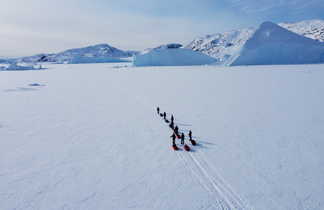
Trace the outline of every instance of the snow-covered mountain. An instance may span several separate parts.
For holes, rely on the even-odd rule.
[[[207,35],[203,37],[198,38],[189,43],[186,47],[187,48],[202,52],[217,59],[219,64],[229,64],[233,62],[238,56],[245,43],[250,39],[257,29],[258,28],[244,28],[246,29],[234,30],[222,33],[218,33],[211,35]],[[280,23],[279,25],[293,32],[301,35],[313,39],[323,42],[324,40],[324,20],[310,20],[294,23]]]
[[[293,32],[304,36],[313,39],[321,41],[319,42],[324,42],[324,20],[305,20],[307,21],[303,21],[294,23],[280,23],[279,25]]]
[[[17,61],[20,62],[30,63],[43,62],[53,62],[57,61],[55,59],[56,54],[39,54],[35,55],[26,57],[18,58]]]
[[[260,27],[246,43],[242,49],[240,55],[231,65],[259,65],[282,64],[303,64],[324,63],[324,43],[306,37],[290,31],[278,25],[271,22],[265,22]]]
[[[246,42],[253,34],[256,30],[253,28],[245,28],[247,29],[234,30],[227,32],[223,33],[219,33],[198,38],[192,41],[186,48],[201,52],[210,56],[216,58],[218,63],[225,63],[230,59],[237,54]]]
[[[67,63],[88,63],[115,62],[124,61],[120,59],[130,57],[137,52],[133,51],[124,51],[106,44],[100,44],[81,48],[70,49],[56,54],[39,54],[34,56],[19,58],[18,61],[23,62],[46,62]]]

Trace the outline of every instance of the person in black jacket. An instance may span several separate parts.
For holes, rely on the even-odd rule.
[[[192,140],[192,131],[190,129],[189,134],[189,139]]]
[[[166,121],[166,112],[163,113],[163,117]]]
[[[179,130],[178,126],[175,126],[174,131],[177,136],[179,135]]]
[[[183,132],[181,135],[181,144],[183,145],[184,144],[185,136]]]
[[[181,133],[181,144],[184,144],[184,133]]]
[[[171,115],[171,122],[174,122],[174,117],[175,116]]]
[[[170,136],[172,139],[172,145],[174,146],[175,145],[176,135],[174,133]]]
[[[174,124],[171,120],[171,122],[169,126],[170,128],[174,130]]]
[[[157,107],[157,114],[160,114],[160,109],[161,108]]]

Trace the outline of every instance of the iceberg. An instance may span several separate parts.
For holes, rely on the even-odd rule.
[[[181,44],[171,44],[163,45],[159,47],[145,51],[134,56],[134,60],[133,62],[134,66],[184,66],[205,65],[215,63],[216,59],[202,53],[198,52],[188,49],[182,48]]]

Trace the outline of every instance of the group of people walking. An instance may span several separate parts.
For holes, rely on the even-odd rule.
[[[174,120],[175,120],[173,115],[172,114],[170,120],[167,119],[167,116],[166,112],[163,112],[163,114],[158,106],[157,108],[157,114],[160,115],[173,131],[172,135],[170,136],[172,140],[172,145],[173,149],[178,150],[178,148],[176,144],[176,140],[177,138],[181,140],[181,145],[184,145],[184,149],[188,151],[190,151],[190,147],[189,146],[185,144],[185,135],[184,133],[179,131],[179,127],[176,125],[175,124]],[[191,145],[196,145],[196,141],[192,139],[192,132],[190,129],[188,133],[189,141],[193,144]]]

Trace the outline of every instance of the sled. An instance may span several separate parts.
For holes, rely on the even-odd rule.
[[[165,121],[166,123],[170,123],[170,121],[166,119]]]
[[[185,151],[189,151],[188,152],[190,151],[190,147],[189,146],[185,144],[184,147]]]
[[[176,146],[178,145],[174,145],[172,146],[173,150],[178,151],[180,149]]]
[[[160,113],[160,117],[163,117],[163,114]]]
[[[191,141],[190,139],[191,144],[194,146],[198,145],[197,144],[196,141],[192,139]]]

